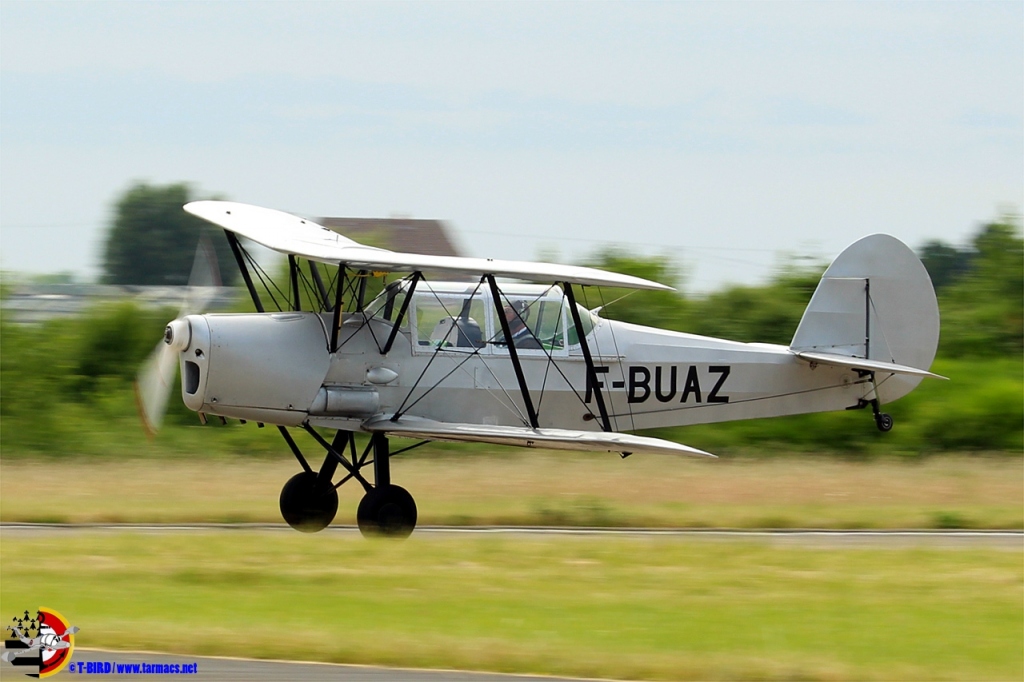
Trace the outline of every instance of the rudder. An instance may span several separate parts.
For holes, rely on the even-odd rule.
[[[794,352],[820,352],[881,361],[927,370],[934,359],[939,337],[939,311],[932,283],[926,269],[913,251],[898,239],[885,234],[876,234],[864,238],[847,247],[826,270],[801,320],[790,346]],[[919,384],[921,378],[910,376],[893,376],[879,382],[879,399],[889,402],[903,396]]]

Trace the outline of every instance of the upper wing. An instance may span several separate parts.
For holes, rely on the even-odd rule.
[[[364,429],[374,432],[386,432],[395,436],[459,442],[478,442],[525,447],[542,447],[561,450],[605,451],[623,453],[643,453],[685,455],[715,457],[711,454],[695,448],[665,440],[615,432],[591,432],[550,428],[537,428],[439,422],[423,418],[404,416],[393,423],[389,415],[372,418],[363,424]]]
[[[185,211],[274,250],[329,264],[344,263],[352,268],[375,271],[393,271],[438,270],[509,277],[550,282],[566,282],[584,285],[600,285],[640,289],[671,290],[668,286],[633,276],[611,273],[593,268],[533,262],[411,254],[364,246],[314,222],[283,212],[242,203],[219,201],[197,201],[185,205]]]

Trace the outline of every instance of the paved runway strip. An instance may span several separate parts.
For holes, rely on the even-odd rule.
[[[579,678],[556,678],[552,677],[456,671],[421,670],[348,665],[232,658],[190,656],[142,652],[125,652],[95,649],[76,648],[71,663],[61,674],[61,679],[67,680],[79,678],[83,681],[106,682],[114,681],[157,679],[195,680],[199,682],[282,682],[287,681],[320,682],[552,682],[577,680]],[[112,670],[115,665],[149,664],[186,666],[197,663],[197,674],[150,674],[138,673],[88,674],[89,663],[111,664]],[[5,664],[3,670],[3,680],[25,678],[20,674],[12,674],[12,667]],[[70,666],[79,669],[81,663],[82,673],[72,672]]]
[[[416,529],[416,536],[476,535],[531,536],[544,535],[630,537],[657,537],[717,541],[742,541],[829,547],[840,546],[896,547],[917,546],[942,547],[973,546],[1015,550],[1024,549],[1024,530],[861,530],[793,529],[765,530],[725,529],[619,528],[472,526],[423,526]],[[39,523],[0,523],[0,532],[19,535],[24,534],[94,532],[181,533],[226,532],[295,532],[285,524],[242,523],[238,524],[64,524]],[[321,534],[359,534],[355,526],[329,526]]]

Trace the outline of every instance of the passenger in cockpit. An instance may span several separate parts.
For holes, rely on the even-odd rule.
[[[526,302],[519,300],[504,307],[503,313],[508,323],[513,342],[516,348],[529,349],[541,349],[542,345],[525,323],[529,318],[529,308]]]

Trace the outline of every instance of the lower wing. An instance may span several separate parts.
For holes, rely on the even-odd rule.
[[[640,453],[663,454],[716,457],[708,452],[666,440],[615,432],[595,432],[548,428],[538,428],[441,422],[417,417],[404,416],[393,422],[390,416],[385,415],[368,420],[362,426],[370,432],[383,432],[395,436],[454,442],[476,442],[525,447],[540,447],[562,450],[605,451],[625,454]]]

